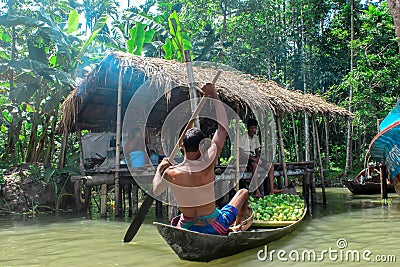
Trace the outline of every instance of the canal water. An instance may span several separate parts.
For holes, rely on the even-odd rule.
[[[389,205],[383,205],[378,195],[370,196],[354,196],[345,188],[327,188],[327,209],[319,203],[312,218],[307,218],[293,233],[267,245],[208,263],[199,263],[180,260],[159,235],[152,223],[154,215],[149,215],[132,243],[124,244],[122,240],[131,220],[113,220],[91,219],[68,215],[41,215],[34,217],[24,216],[0,216],[0,266],[207,266],[337,266],[341,264],[347,266],[398,266],[400,259],[399,233],[400,219],[400,197],[395,194],[389,194]],[[317,192],[320,203],[321,193]]]

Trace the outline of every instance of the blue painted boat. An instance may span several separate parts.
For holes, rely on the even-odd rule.
[[[386,164],[389,172],[390,177],[392,181],[400,172],[400,99],[392,110],[380,124],[380,131],[372,140],[369,147],[371,156],[374,160]],[[400,191],[395,190],[400,194]],[[395,186],[396,189],[396,183]]]

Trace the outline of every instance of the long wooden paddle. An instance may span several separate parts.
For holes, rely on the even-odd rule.
[[[153,203],[154,199],[148,193],[145,199],[141,206],[140,206],[139,210],[137,214],[130,225],[124,237],[124,242],[130,242],[134,238],[150,209]],[[168,160],[172,163],[175,157],[178,152],[186,132],[191,126],[193,122],[199,114],[201,110],[204,105],[206,98],[207,97],[203,96],[188,122],[184,130],[180,136],[179,139],[169,157]],[[221,73],[219,70],[213,80],[213,84],[215,84],[219,77]]]

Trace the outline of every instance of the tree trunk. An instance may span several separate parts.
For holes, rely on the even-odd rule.
[[[305,29],[304,20],[304,16],[302,8],[301,9],[301,43],[302,65],[303,87],[303,92],[306,93],[308,92],[306,64],[306,56],[307,58],[305,46],[306,44]],[[309,118],[307,114],[303,114],[305,115],[304,123],[305,145],[305,159],[306,161],[310,161],[311,157],[310,156],[310,141],[309,122]]]
[[[33,161],[34,152],[36,147],[37,141],[37,128],[38,126],[35,118],[32,123],[30,136],[26,154],[26,159],[25,159],[28,163]],[[35,115],[34,117],[36,117]]]
[[[20,118],[16,116],[12,116],[13,118],[10,126],[8,132],[8,138],[5,156],[4,155],[5,160],[11,153],[11,163],[15,165],[19,164],[18,163],[17,152],[15,148],[17,144],[17,137],[19,134],[19,132],[17,136],[17,131]],[[12,27],[12,41],[11,60],[15,60],[16,54],[16,38],[15,27]],[[14,71],[11,67],[9,73],[10,92],[11,94],[14,90]]]
[[[227,26],[227,5],[226,1],[224,1],[223,14],[223,23],[221,33],[221,49],[218,55],[218,62],[221,62],[223,58],[223,50],[225,39],[226,30]]]
[[[363,147],[364,149],[364,144],[362,142],[362,137],[359,125],[357,125],[357,137],[358,135],[357,141],[357,145],[356,150],[357,160],[356,165],[357,169],[361,168],[361,163],[363,159],[362,160],[361,155],[363,155],[362,150]]]
[[[44,166],[46,167],[50,167],[51,165],[51,159],[52,159],[54,154],[55,138],[55,130],[57,126],[57,122],[58,112],[59,107],[57,106],[53,116],[53,119],[50,132],[49,144],[48,144],[44,161]]]
[[[67,128],[65,127],[63,131],[62,140],[61,148],[58,165],[58,170],[61,170],[65,165],[66,154],[68,139],[69,133]]]
[[[33,157],[33,161],[36,162],[38,161],[43,162],[45,157],[45,155],[44,150],[46,141],[48,137],[48,129],[50,125],[50,117],[49,115],[45,115],[45,118],[43,123],[42,124],[43,128],[42,133],[39,140],[35,155]]]
[[[387,0],[390,11],[394,21],[395,30],[399,46],[400,48],[400,0]]]
[[[346,158],[345,175],[348,175],[352,165],[352,143],[353,129],[352,120],[348,120],[347,127],[347,143]],[[354,38],[354,0],[351,0],[351,32],[351,43],[353,42]],[[349,90],[349,104],[348,109],[350,113],[352,110],[352,104],[353,90],[352,85],[350,85]],[[353,69],[354,65],[354,50],[355,49],[351,48],[350,67],[350,73]]]

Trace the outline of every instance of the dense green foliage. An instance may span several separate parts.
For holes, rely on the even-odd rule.
[[[354,143],[356,148],[354,158],[362,160],[369,142],[376,133],[376,119],[385,117],[399,97],[400,74],[400,56],[394,30],[393,20],[385,2],[368,1],[369,5],[363,5],[357,0],[355,11],[355,40],[350,43],[350,14],[348,1],[340,0],[319,1],[315,0],[262,0],[171,0],[149,0],[142,6],[135,6],[120,10],[118,2],[111,0],[104,1],[28,0],[18,1],[13,0],[0,4],[0,101],[2,106],[0,121],[0,168],[25,162],[42,162],[48,168],[55,168],[59,159],[62,136],[59,131],[60,105],[71,90],[85,73],[87,67],[101,59],[110,49],[124,51],[139,55],[182,60],[182,50],[191,49],[195,60],[219,61],[247,73],[276,81],[284,87],[323,95],[327,100],[347,108],[349,85],[354,87],[353,110],[355,117],[353,124],[355,128]],[[331,164],[342,167],[345,156],[345,121],[331,120],[330,125],[330,146]],[[298,143],[302,152],[303,119],[301,114],[285,117],[283,127],[288,161],[296,160],[294,151],[293,124],[297,127]],[[69,138],[67,154],[69,164],[78,166],[76,137]],[[349,50],[351,46],[355,52],[355,68],[350,73],[349,62]],[[322,119],[318,118],[320,135],[322,132]]]

